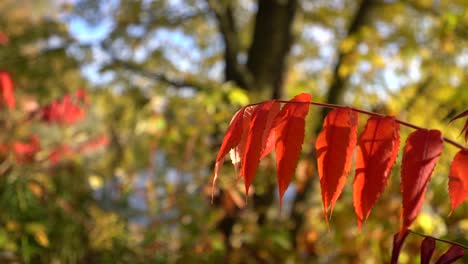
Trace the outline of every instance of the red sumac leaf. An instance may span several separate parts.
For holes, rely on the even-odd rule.
[[[400,253],[401,250],[404,242],[409,233],[408,230],[406,230],[402,233],[396,233],[393,238],[393,243],[391,260],[390,264],[397,264]]]
[[[435,264],[448,264],[453,263],[464,256],[464,251],[466,250],[462,247],[458,245],[452,245],[437,261]]]
[[[401,188],[403,199],[403,208],[402,212],[403,222],[401,232],[407,229],[415,219],[419,212],[423,201],[427,186],[434,168],[441,154],[443,146],[443,140],[441,132],[437,130],[433,130],[419,129],[410,134],[407,138],[402,160],[401,179]]]
[[[218,172],[221,168],[223,164],[224,158],[229,151],[233,148],[237,146],[241,140],[243,132],[243,124],[244,112],[247,107],[243,107],[235,114],[227,130],[215,161],[214,175],[212,185],[212,199],[214,192],[214,186],[217,178]]]
[[[2,99],[5,104],[11,109],[15,107],[15,100],[13,90],[13,83],[11,79],[10,74],[6,71],[0,71],[0,90],[2,94]]]
[[[268,101],[257,106],[253,114],[246,143],[246,146],[242,162],[242,168],[241,175],[243,176],[245,184],[246,195],[248,195],[249,187],[251,184],[257,171],[260,160],[261,152],[266,141],[273,121],[274,115],[278,113],[280,104],[275,101]]]
[[[326,221],[328,222],[328,209],[331,215],[335,204],[342,191],[351,166],[353,153],[356,143],[356,137],[358,121],[358,114],[349,108],[340,108],[332,111],[327,115],[324,121],[322,130],[318,136],[316,141],[317,161],[318,169],[320,180],[323,204]]]
[[[457,207],[465,200],[468,199],[468,149],[463,149],[456,154],[451,165],[448,184],[449,194],[451,202],[451,213]]]
[[[373,116],[368,120],[365,128],[358,140],[358,144],[356,160],[356,171],[353,186],[353,202],[358,221],[359,230],[362,224],[368,217],[372,208],[383,191],[386,185],[392,167],[397,156],[400,142],[399,139],[399,131],[400,127],[393,117],[381,117]]]
[[[431,237],[427,237],[422,241],[421,246],[421,264],[429,264],[432,256],[435,249],[435,239],[434,239]]]
[[[305,131],[305,118],[308,113],[311,99],[310,94],[302,93],[290,100],[291,103],[286,103],[280,111],[274,121],[275,137],[275,144],[276,160],[278,185],[279,189],[280,205],[284,194],[291,181],[295,171],[303,144]],[[302,103],[294,103],[296,102],[304,102]]]
[[[241,166],[246,146],[247,138],[253,113],[255,112],[256,106],[247,106],[243,112],[242,123],[241,138],[237,146],[231,149],[229,153],[232,162],[238,179],[242,176],[239,170],[240,166]]]

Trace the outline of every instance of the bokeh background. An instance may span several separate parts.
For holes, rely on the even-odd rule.
[[[212,168],[220,142],[235,111],[246,104],[274,98],[288,99],[301,92],[311,93],[314,101],[350,105],[383,114],[393,115],[420,126],[442,130],[445,136],[465,145],[460,132],[464,121],[447,122],[468,106],[468,2],[463,0],[67,0],[1,0],[0,5],[0,70],[8,71],[15,86],[16,107],[9,109],[4,102],[0,111],[0,157],[0,263],[386,263],[390,259],[392,236],[399,230],[401,202],[399,183],[400,153],[387,188],[359,234],[352,206],[352,172],[338,201],[328,229],[324,221],[313,146],[326,111],[313,106],[307,118],[306,137],[295,177],[286,194],[280,215],[273,156],[263,161],[247,199],[244,194],[243,181],[236,182],[233,168],[227,164],[223,167],[215,192],[214,203],[210,203]],[[425,234],[468,244],[468,206],[466,202],[451,214],[447,186],[449,165],[458,148],[446,144],[429,186],[422,210],[411,229]],[[410,235],[400,258],[401,263],[419,263],[419,236]],[[68,100],[74,107],[65,121],[44,113]],[[435,255],[440,255],[449,245],[438,242]],[[402,144],[412,129],[402,128]],[[360,116],[361,129],[367,117]]]

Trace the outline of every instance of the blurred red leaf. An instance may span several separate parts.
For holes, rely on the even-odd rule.
[[[392,167],[397,156],[400,142],[399,137],[399,125],[393,117],[371,117],[367,122],[365,129],[359,137],[356,160],[356,172],[353,187],[353,198],[355,211],[358,218],[358,225],[360,230],[362,224],[368,217],[372,208],[383,191],[386,185]]]
[[[62,124],[71,125],[83,119],[86,114],[84,109],[74,100],[68,95],[66,95],[60,100],[56,100],[41,109],[42,116],[42,120],[51,123],[57,123]]]
[[[53,149],[50,153],[48,157],[48,159],[51,165],[53,166],[57,164],[59,162],[64,159],[64,157],[72,153],[73,152],[69,145],[62,145]]]
[[[468,199],[468,149],[463,149],[458,152],[455,156],[451,165],[449,177],[449,181],[448,186],[451,203],[451,211],[452,211],[461,204],[464,200]]]
[[[432,256],[435,249],[435,240],[431,237],[427,237],[422,241],[421,246],[421,264],[429,264]]]
[[[10,75],[9,72],[5,71],[0,71],[0,90],[2,94],[2,99],[5,104],[11,109],[15,107],[15,99],[13,91],[13,83]]]
[[[401,177],[401,187],[403,199],[403,211],[402,209],[403,224],[400,232],[405,231],[411,224],[419,213],[430,177],[442,151],[443,145],[443,140],[441,132],[437,130],[433,130],[419,129],[410,134],[406,141],[402,162]]]
[[[33,161],[34,156],[40,149],[40,143],[38,137],[34,135],[30,137],[29,142],[21,142],[19,141],[13,142],[12,147],[15,158],[18,164],[22,164]]]
[[[8,43],[9,42],[9,38],[4,32],[0,32],[0,45],[4,45]]]

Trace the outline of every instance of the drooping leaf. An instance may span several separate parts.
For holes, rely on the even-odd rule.
[[[393,117],[371,117],[367,122],[365,129],[359,137],[356,160],[356,172],[353,187],[353,202],[356,214],[358,218],[358,225],[360,230],[362,224],[368,217],[372,208],[383,191],[386,185],[392,167],[397,156],[400,142],[399,139],[399,125]]]
[[[405,147],[402,160],[401,179],[401,188],[403,199],[403,208],[402,212],[403,222],[401,232],[407,229],[411,224],[419,213],[430,177],[442,151],[443,145],[443,140],[441,132],[437,130],[433,130],[419,129],[410,134],[406,141]]]
[[[435,249],[435,240],[431,237],[427,237],[422,241],[421,246],[421,264],[429,264],[432,256]]]
[[[324,121],[322,130],[318,136],[316,141],[317,161],[319,175],[322,194],[322,198],[326,220],[328,223],[328,210],[332,214],[334,206],[341,193],[351,166],[353,153],[356,143],[356,136],[358,120],[358,114],[349,108],[341,108],[332,111],[328,114]]]
[[[224,158],[229,151],[233,148],[237,146],[241,140],[243,131],[243,124],[244,112],[246,107],[243,107],[235,114],[231,122],[225,135],[217,156],[215,162],[214,175],[212,185],[212,199],[214,192],[214,186],[217,178],[218,172],[221,168],[224,162]]]
[[[2,94],[2,103],[4,103],[11,109],[15,107],[15,100],[13,90],[13,83],[11,79],[10,74],[6,71],[0,71],[0,91]]]
[[[457,207],[465,200],[468,199],[468,149],[463,149],[456,154],[451,165],[448,185],[449,193],[451,204],[451,213]]]
[[[241,133],[241,138],[237,146],[236,146],[229,151],[230,157],[234,167],[237,176],[237,180],[241,178],[241,174],[239,169],[242,163],[243,158],[245,151],[247,139],[248,134],[253,113],[255,112],[256,106],[247,106],[243,112],[242,126]]]
[[[281,208],[282,198],[292,179],[296,168],[304,140],[305,128],[305,118],[308,113],[310,105],[311,98],[310,94],[302,93],[290,100],[290,103],[286,103],[278,114],[274,121],[275,131],[275,149],[276,155],[277,177],[280,201],[280,206]]]
[[[465,249],[462,247],[458,245],[452,245],[437,261],[435,264],[448,264],[453,263],[464,256]]]
[[[259,165],[261,152],[266,141],[275,115],[278,113],[280,104],[275,101],[268,101],[257,106],[253,114],[247,138],[245,151],[243,156],[241,176],[243,176],[245,184],[246,195],[248,195],[249,187],[253,180]]]
[[[468,142],[468,118],[465,123],[463,128],[462,129],[460,134],[466,133],[465,134],[465,141]],[[451,122],[455,120],[463,117],[468,116],[468,110],[465,110],[465,111],[457,115],[449,121]]]
[[[409,233],[408,230],[406,230],[402,233],[396,233],[393,238],[393,243],[391,260],[390,264],[397,264],[400,253],[401,250],[404,242]]]

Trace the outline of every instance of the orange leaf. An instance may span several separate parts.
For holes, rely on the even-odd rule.
[[[0,71],[0,90],[2,94],[2,98],[6,105],[11,109],[15,107],[15,100],[13,92],[13,83],[12,81],[9,73],[5,71]]]
[[[357,113],[348,108],[340,108],[332,111],[328,114],[324,121],[322,130],[318,136],[316,142],[318,172],[319,172],[325,218],[328,224],[328,210],[332,214],[334,206],[341,193],[351,166],[353,152],[356,144],[356,138],[358,118]]]
[[[397,156],[400,142],[399,137],[399,125],[393,117],[380,117],[372,116],[367,122],[365,129],[359,137],[356,160],[356,170],[353,188],[353,199],[355,211],[358,218],[358,225],[360,230],[362,224],[368,217],[372,208],[383,191],[386,185],[392,167]]]
[[[303,93],[296,96],[290,101],[291,103],[286,103],[285,105],[278,114],[274,122],[275,130],[275,148],[276,154],[277,176],[279,190],[280,206],[281,209],[282,198],[292,179],[299,157],[304,139],[305,129],[305,118],[308,113],[310,105],[311,97],[309,94]],[[293,103],[294,102],[305,102],[303,103]]]
[[[241,178],[241,173],[239,172],[238,174],[239,168],[242,163],[243,158],[243,154],[244,156],[246,146],[247,138],[253,113],[255,111],[256,107],[257,106],[246,106],[245,109],[243,113],[241,138],[237,146],[231,149],[229,153],[232,162],[237,176],[238,173],[237,180]]]
[[[457,153],[452,162],[449,177],[449,181],[448,185],[450,198],[451,202],[451,211],[452,211],[461,204],[464,200],[468,199],[468,149],[463,149]]]
[[[215,164],[214,174],[212,186],[212,198],[213,198],[215,182],[217,178],[218,172],[221,168],[223,164],[225,155],[233,148],[237,146],[241,140],[243,131],[243,124],[244,112],[247,107],[243,107],[235,114],[225,135],[221,146],[216,159]]]
[[[257,106],[253,114],[247,138],[245,151],[243,157],[241,174],[244,179],[245,183],[246,195],[248,195],[248,191],[258,168],[262,149],[267,139],[267,136],[272,125],[273,119],[279,111],[280,103],[275,101],[268,101]]]
[[[443,145],[443,140],[441,132],[437,130],[433,130],[419,129],[410,134],[406,141],[402,162],[401,177],[401,187],[403,199],[403,211],[402,209],[403,224],[400,233],[407,230],[416,217],[420,210],[430,177],[442,151]]]

